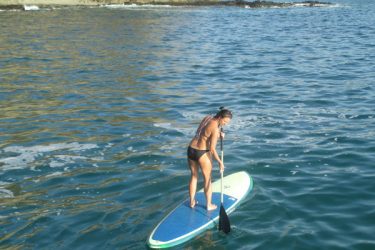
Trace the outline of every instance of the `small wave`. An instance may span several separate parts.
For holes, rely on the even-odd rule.
[[[153,125],[156,127],[166,129],[168,131],[175,131],[185,135],[191,134],[190,128],[188,128],[178,127],[177,125],[169,123],[154,123]]]
[[[78,160],[87,160],[87,157],[80,156],[62,155],[58,155],[53,158],[55,159],[51,161],[49,165],[52,168],[62,167],[66,165],[67,164],[75,163]]]
[[[39,6],[35,5],[3,5],[5,6],[0,5],[0,12],[3,11],[33,11],[40,10]]]
[[[140,8],[164,8],[173,7],[170,5],[161,5],[143,4],[144,5],[140,4],[110,4],[106,5],[101,6],[107,8],[112,9],[123,9]]]
[[[186,118],[191,121],[196,120],[203,119],[204,115],[201,114],[197,112],[193,112],[183,111],[185,112],[181,112],[181,115],[185,118]]]
[[[49,174],[44,177],[49,178],[63,175],[63,172],[55,172],[50,174]]]
[[[236,1],[237,5],[241,6],[243,3],[243,7],[248,9],[259,8],[280,8],[301,7],[339,7],[339,5],[337,4],[326,3],[324,2],[310,1],[300,2],[282,3],[270,1],[257,1],[251,2],[243,1]]]
[[[61,143],[46,145],[40,145],[28,147],[20,146],[13,146],[7,147],[3,149],[4,152],[19,153],[43,153],[61,150],[80,151],[97,148],[98,146],[95,144],[81,144],[77,142],[73,142],[71,143]]]
[[[295,3],[291,3],[291,6],[294,7],[330,7],[338,5],[336,4],[326,3],[322,2],[310,1],[304,1],[306,2]]]
[[[36,5],[24,5],[24,10],[27,11],[33,11],[40,10],[38,6]]]
[[[327,6],[327,4],[321,3],[314,3],[314,4],[307,2],[303,2],[299,3],[293,3],[292,6],[295,7],[312,7],[310,6],[318,7],[322,7]]]
[[[166,128],[170,129],[171,127],[171,123],[155,123],[154,126],[157,127]]]
[[[0,198],[14,198],[14,196],[13,192],[10,192],[12,191],[6,189],[0,188]]]
[[[0,198],[13,198],[14,196],[13,192],[5,188],[5,186],[9,184],[10,183],[5,182],[1,182],[0,180]]]
[[[62,143],[46,145],[40,145],[28,147],[20,146],[12,146],[4,148],[3,151],[7,153],[17,154],[19,155],[0,159],[0,163],[2,163],[1,169],[4,170],[21,169],[28,168],[28,167],[32,168],[32,164],[39,158],[43,156],[44,154],[64,150],[79,152],[97,148],[99,147],[95,144],[81,144],[77,142],[71,143]],[[83,159],[79,156],[63,156],[59,155],[50,163],[52,167],[57,167],[65,165],[66,162],[70,162],[78,158]]]

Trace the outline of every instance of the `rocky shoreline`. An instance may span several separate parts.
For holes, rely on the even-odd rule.
[[[117,4],[126,5],[155,5],[185,6],[231,6],[249,8],[270,8],[305,7],[322,7],[332,5],[332,3],[315,1],[291,2],[254,1],[238,0],[221,1],[215,0],[132,0],[126,1],[122,0],[23,0],[9,0],[0,2],[0,10],[30,10],[30,6],[45,8],[57,6],[61,7],[66,6],[97,6]]]

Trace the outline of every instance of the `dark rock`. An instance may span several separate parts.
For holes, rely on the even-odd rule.
[[[0,5],[0,10],[24,10],[24,6],[22,5]]]

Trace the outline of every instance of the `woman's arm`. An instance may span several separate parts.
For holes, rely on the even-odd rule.
[[[215,159],[219,164],[220,171],[222,171],[224,170],[224,166],[222,161],[217,153],[216,149],[217,141],[220,135],[219,129],[216,126],[218,125],[214,124],[213,123],[213,127],[211,124],[210,129],[212,129],[212,133],[210,139],[210,152],[213,156]]]

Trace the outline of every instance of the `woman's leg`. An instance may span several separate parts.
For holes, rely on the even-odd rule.
[[[197,186],[198,179],[199,175],[199,166],[198,162],[188,159],[188,163],[191,171],[191,176],[189,184],[190,205],[192,208],[196,205],[195,197]]]
[[[201,167],[203,176],[204,178],[204,190],[206,198],[206,202],[207,210],[213,210],[217,208],[217,206],[213,204],[212,203],[212,194],[211,179],[212,165],[212,161],[209,153],[205,153],[207,154],[202,155],[200,159],[199,158],[199,163]]]

